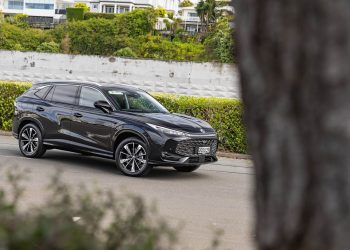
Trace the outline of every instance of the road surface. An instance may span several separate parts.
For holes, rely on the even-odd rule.
[[[29,159],[22,157],[18,149],[17,140],[9,136],[0,136],[0,183],[4,186],[4,172],[6,168],[13,166],[29,169],[30,173],[30,180],[27,187],[25,199],[27,204],[37,204],[44,198],[45,188],[51,175],[59,168],[63,170],[63,180],[71,185],[76,186],[82,183],[86,185],[94,185],[100,188],[113,190],[117,192],[129,192],[141,195],[148,202],[156,202],[159,214],[175,224],[179,223],[184,224],[180,237],[182,249],[205,249],[209,246],[213,236],[213,228],[224,229],[224,234],[221,239],[221,249],[253,250],[253,238],[252,225],[254,221],[252,209],[252,187],[253,169],[250,161],[221,158],[216,163],[203,166],[194,173],[180,173],[170,168],[155,168],[146,178],[134,178],[123,176],[116,168],[113,161],[94,157],[85,157],[78,154],[55,150],[48,151],[42,159]]]

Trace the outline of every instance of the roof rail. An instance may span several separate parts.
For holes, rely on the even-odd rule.
[[[92,85],[102,86],[102,85],[96,82],[88,81],[71,80],[48,80],[50,81],[45,81],[35,82],[32,84],[54,84],[71,83],[88,84],[94,84]]]

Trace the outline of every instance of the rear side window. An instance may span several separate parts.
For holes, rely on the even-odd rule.
[[[53,94],[55,87],[54,85],[47,94],[45,98],[45,100],[51,101],[52,99]]]
[[[78,86],[64,85],[56,85],[53,93],[52,100],[52,101],[57,102],[59,102],[69,104],[75,104],[75,99],[76,93],[78,89]]]
[[[38,89],[35,93],[34,95],[42,99],[44,99],[46,95],[46,94],[50,88],[52,86],[46,86],[42,87],[38,88]]]

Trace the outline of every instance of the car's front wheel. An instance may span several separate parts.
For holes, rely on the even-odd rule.
[[[191,166],[186,166],[178,167],[174,167],[177,171],[182,172],[192,172],[196,170],[201,166],[199,165],[195,165]]]
[[[144,142],[137,138],[132,137],[124,140],[120,143],[116,149],[115,156],[116,164],[122,173],[128,176],[134,176],[132,177],[142,176],[146,175],[151,169],[151,166],[148,165],[148,147]]]
[[[40,129],[34,124],[30,123],[23,126],[24,127],[20,130],[19,137],[19,147],[21,152],[25,157],[34,158],[38,158],[42,156],[46,151],[45,147],[43,144],[42,135]]]

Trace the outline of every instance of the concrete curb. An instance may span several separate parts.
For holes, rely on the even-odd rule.
[[[0,130],[0,135],[3,136],[12,136],[12,132],[8,131],[6,131]]]
[[[237,159],[250,160],[252,159],[250,155],[244,154],[233,153],[231,152],[218,151],[217,154],[218,157],[224,157],[228,158]]]
[[[251,160],[251,156],[250,155],[234,153],[230,152],[218,151],[217,154],[218,157],[223,157],[235,159]],[[12,132],[8,131],[6,131],[0,130],[0,136],[12,136]]]

